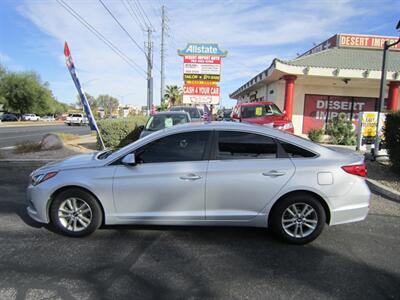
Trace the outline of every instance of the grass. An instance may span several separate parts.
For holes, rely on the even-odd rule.
[[[15,146],[14,152],[18,154],[26,153],[35,152],[41,151],[40,144],[41,143],[26,141],[20,143]]]
[[[54,133],[54,134],[58,135],[63,142],[71,141],[72,140],[79,139],[80,137],[79,135],[70,133]]]

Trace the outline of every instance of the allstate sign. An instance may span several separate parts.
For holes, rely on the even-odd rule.
[[[178,55],[182,56],[189,55],[207,55],[220,56],[224,57],[227,55],[227,51],[223,51],[219,48],[218,44],[210,43],[205,44],[201,43],[189,43],[191,44],[187,44],[186,48],[182,50],[178,50]]]

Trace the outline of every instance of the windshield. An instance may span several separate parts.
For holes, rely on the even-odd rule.
[[[72,117],[82,117],[82,115],[80,114],[73,114]]]
[[[241,109],[241,117],[244,118],[254,118],[266,116],[280,116],[283,114],[275,104],[259,104],[261,105],[243,106]]]
[[[174,126],[175,125],[186,123],[189,121],[188,118],[189,117],[185,114],[172,114],[170,115],[166,114],[162,114],[164,115],[157,115],[151,116],[145,127],[145,130],[150,131],[155,131]]]
[[[190,117],[195,119],[199,119],[201,117],[198,109],[194,107],[175,107],[170,109],[172,111],[184,111],[188,113],[189,113]]]

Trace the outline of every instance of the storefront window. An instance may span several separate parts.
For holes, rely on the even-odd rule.
[[[321,95],[305,95],[304,108],[303,129],[303,133],[307,134],[310,129],[315,128],[319,129],[324,127],[325,124],[330,120],[338,116],[338,114],[342,112],[346,114],[348,120],[352,120],[356,126],[358,119],[358,113],[364,111],[376,111],[376,104],[377,100],[376,98],[358,97],[335,96]]]

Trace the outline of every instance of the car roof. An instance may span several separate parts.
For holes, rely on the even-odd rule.
[[[268,101],[261,101],[259,102],[243,103],[237,105],[240,106],[249,106],[264,105],[271,105],[275,103]]]
[[[188,113],[184,111],[161,111],[163,112],[158,112],[155,114],[154,115],[154,116],[161,115],[178,115],[182,114],[184,115],[188,115]]]
[[[198,109],[197,107],[193,106],[174,106],[169,109]]]

